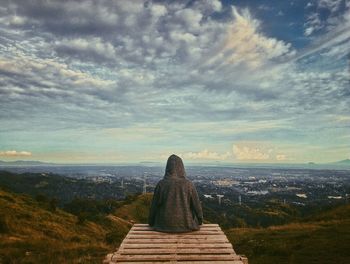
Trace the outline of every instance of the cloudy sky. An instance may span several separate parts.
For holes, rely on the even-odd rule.
[[[117,163],[147,161],[163,161],[171,153],[179,154],[188,162],[223,162],[227,163],[260,162],[272,163],[329,162],[350,158],[350,81],[349,76],[350,0],[265,0],[145,1],[104,0],[100,1],[0,0],[0,160],[36,160],[67,163]]]

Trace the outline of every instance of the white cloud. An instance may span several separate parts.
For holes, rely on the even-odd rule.
[[[104,41],[100,38],[89,38],[87,39],[83,38],[65,39],[56,42],[56,49],[60,50],[64,49],[71,52],[71,57],[74,57],[75,54],[80,54],[82,51],[85,55],[85,60],[87,56],[98,56],[105,59],[115,59],[115,51],[114,47],[111,43]]]
[[[339,14],[343,6],[344,0],[321,0],[314,2],[315,6],[310,3],[305,7],[310,9],[314,7],[309,15],[308,15],[306,23],[304,25],[304,36],[308,36],[321,30],[325,29],[329,31],[344,23],[344,17],[349,10],[349,5],[344,5],[346,6],[344,14],[341,15]],[[329,13],[325,17],[325,10]]]
[[[8,151],[0,151],[0,156],[9,157],[24,157],[31,156],[32,154],[31,152],[25,151],[21,151],[12,150]]]
[[[189,135],[192,142],[200,142],[206,139],[229,143],[244,140],[264,140],[285,138],[295,140],[308,140],[305,136],[308,132],[304,130],[304,120],[315,120],[312,133],[323,126],[322,115],[328,113],[338,116],[347,116],[349,111],[348,70],[343,61],[348,52],[350,12],[340,18],[327,21],[328,26],[341,21],[330,34],[312,40],[311,45],[292,60],[285,60],[295,52],[290,44],[264,33],[264,21],[257,20],[249,10],[221,5],[220,1],[196,1],[190,5],[173,1],[166,1],[154,3],[139,0],[131,1],[21,1],[13,0],[10,5],[5,1],[0,2],[0,34],[0,114],[2,137],[14,127],[20,132],[22,127],[53,129],[72,127],[107,128],[116,127],[116,137],[127,138],[130,145],[134,138],[146,145],[147,137],[164,145],[169,134],[177,143]],[[242,159],[263,160],[275,160],[278,153],[271,153],[260,146],[236,144],[236,155]],[[198,144],[178,151],[187,154],[194,159],[208,157],[219,160],[230,156],[214,151],[185,152],[198,148]],[[316,33],[318,24],[323,23],[318,15],[310,15],[308,34]],[[336,11],[336,5],[324,3],[325,8]],[[141,124],[145,129],[135,129],[136,124]],[[311,5],[306,12],[315,11]],[[294,156],[282,149],[281,153]],[[146,128],[163,128],[158,131]]]
[[[9,22],[10,25],[20,26],[25,24],[27,20],[26,19],[25,17],[22,17],[14,15],[15,16],[10,17]]]
[[[309,1],[305,7],[305,9],[309,8],[313,6],[313,3],[310,2]]]
[[[263,150],[258,147],[253,147],[241,145],[236,145],[234,144],[232,149],[233,151],[233,153],[237,160],[259,161],[268,160],[270,157],[269,153],[264,152],[264,150]]]
[[[287,156],[284,154],[277,154],[276,156],[276,160],[279,161],[284,161],[288,160]]]
[[[216,152],[212,152],[206,149],[205,150],[198,152],[189,152],[181,154],[180,156],[186,159],[197,160],[226,160],[232,156],[233,155],[229,152],[228,152],[221,154]]]
[[[162,16],[166,15],[167,11],[166,7],[160,4],[153,4],[151,8],[152,12],[152,14],[153,16],[158,18]]]
[[[333,13],[337,12],[340,8],[343,1],[344,0],[319,0],[318,2],[318,6],[319,8],[323,8],[327,9],[332,13]]]
[[[234,21],[228,28],[228,34],[222,53],[222,57],[226,59],[227,62],[234,64],[239,64],[243,63],[254,68],[262,65],[272,59],[292,54],[291,45],[282,41],[277,40],[274,38],[269,38],[260,33],[260,22],[252,17],[249,11],[245,9],[240,12],[234,6],[232,9]]]

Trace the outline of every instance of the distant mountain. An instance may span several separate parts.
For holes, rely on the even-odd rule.
[[[342,160],[334,163],[338,164],[345,165],[350,165],[350,159],[344,159],[346,160]]]
[[[27,161],[23,160],[11,161],[1,161],[0,159],[0,166],[30,166],[47,165],[54,165],[54,163],[48,163],[37,161]]]

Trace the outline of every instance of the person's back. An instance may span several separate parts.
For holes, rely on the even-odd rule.
[[[168,160],[164,178],[157,185],[155,189],[149,216],[149,225],[156,230],[166,232],[186,232],[195,230],[199,230],[199,227],[202,223],[203,215],[197,192],[193,184],[185,176],[185,170],[181,158],[175,155],[171,155]]]

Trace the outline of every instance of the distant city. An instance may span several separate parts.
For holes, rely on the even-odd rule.
[[[268,200],[274,199],[280,202],[300,206],[320,204],[344,203],[348,202],[350,191],[350,169],[321,169],[266,167],[237,167],[199,166],[187,166],[187,177],[194,182],[202,199],[220,204],[228,204],[233,203],[241,205],[246,204],[261,203]],[[1,167],[1,169],[17,173],[29,172],[45,174],[56,174],[78,179],[83,179],[98,183],[109,184],[117,187],[113,193],[114,198],[121,199],[128,193],[138,193],[153,192],[156,184],[164,176],[164,168],[159,166],[52,166],[42,166],[17,166]]]

